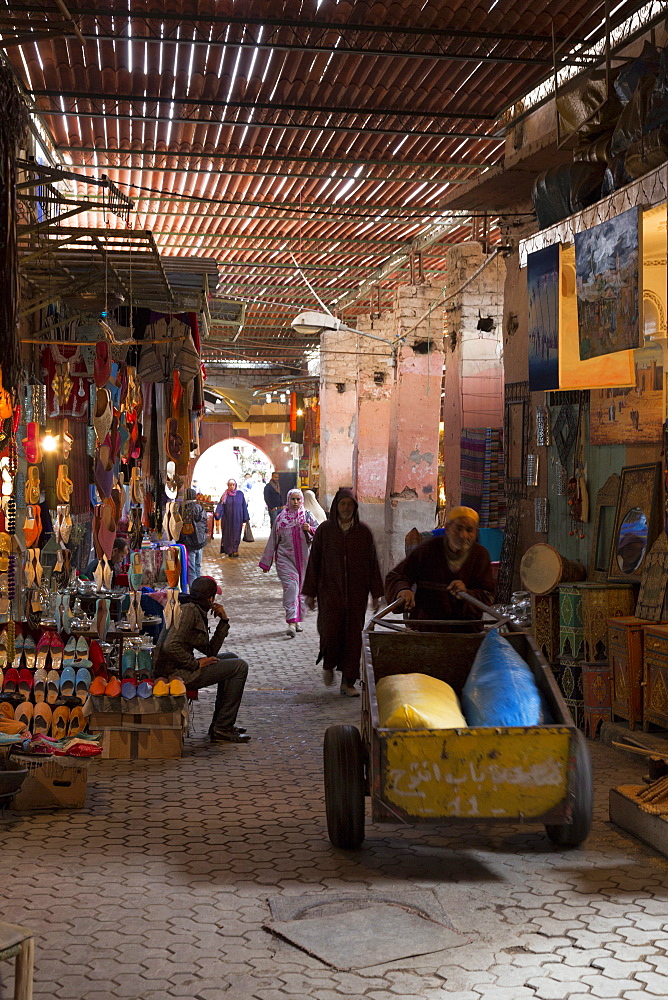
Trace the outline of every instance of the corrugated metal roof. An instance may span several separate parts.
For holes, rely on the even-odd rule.
[[[101,10],[83,0],[64,5],[61,0],[6,0],[0,11],[0,30],[11,63],[63,162],[92,177],[106,173],[135,203],[134,227],[151,231],[162,257],[199,255],[219,261],[219,294],[248,301],[244,328],[234,347],[262,354],[292,342],[289,320],[314,299],[293,265],[296,259],[321,297],[333,308],[343,296],[354,298],[358,288],[442,218],[437,207],[447,194],[500,160],[504,145],[498,122],[505,108],[552,73],[552,30],[566,53],[578,39],[594,41],[603,34],[603,3],[590,0],[380,0],[354,3],[331,0],[132,0],[107,2]],[[448,234],[424,251],[422,265],[426,280],[443,281],[447,245],[470,236],[470,219],[452,217]],[[382,282],[381,301],[398,281],[406,280],[409,263],[405,258]],[[72,225],[95,227],[101,222],[95,212],[83,212]],[[615,24],[641,5],[623,2],[614,9]],[[122,221],[109,218],[108,226],[122,228]]]

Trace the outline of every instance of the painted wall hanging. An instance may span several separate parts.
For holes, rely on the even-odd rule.
[[[635,387],[591,390],[590,419],[590,440],[593,445],[625,444],[631,440],[635,443],[657,443],[661,441],[663,420],[664,397],[663,380],[663,350],[657,343],[634,352]]]
[[[530,254],[527,258],[529,363],[529,387],[531,391],[559,389],[559,298],[561,245],[557,243]]]
[[[640,346],[639,271],[639,233],[641,222],[640,208],[636,206],[610,220],[583,232],[575,234],[575,250],[578,324],[579,331],[580,359],[584,360]]]

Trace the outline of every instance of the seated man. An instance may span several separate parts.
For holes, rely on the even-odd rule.
[[[411,551],[404,560],[388,573],[385,583],[387,603],[402,599],[410,620],[460,620],[470,623],[465,625],[424,626],[430,630],[467,632],[479,631],[482,626],[469,624],[482,618],[482,611],[457,597],[464,591],[488,606],[493,603],[495,587],[490,558],[486,549],[476,542],[479,518],[477,511],[467,507],[455,507],[447,515],[444,536],[431,538]]]
[[[163,630],[154,651],[153,676],[181,677],[188,689],[199,689],[217,684],[217,693],[213,715],[209,729],[209,736],[213,743],[248,743],[251,738],[244,729],[235,725],[243,694],[248,671],[248,664],[233,653],[217,654],[229,630],[229,622],[223,606],[214,600],[221,591],[214,579],[206,576],[196,578],[191,586],[189,595],[180,595],[181,607],[179,621],[168,630]],[[219,619],[213,637],[209,636],[208,613]],[[201,659],[194,657],[195,650],[205,654]]]

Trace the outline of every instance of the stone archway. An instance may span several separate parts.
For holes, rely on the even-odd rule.
[[[251,440],[245,437],[230,437],[214,443],[202,453],[197,460],[193,469],[192,484],[200,492],[210,496],[215,502],[225,490],[228,479],[233,477],[241,487],[246,473],[250,472],[255,480],[260,480],[264,476],[267,480],[274,469],[274,464],[266,453]]]

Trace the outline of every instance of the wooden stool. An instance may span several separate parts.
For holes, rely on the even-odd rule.
[[[7,923],[0,923],[0,960],[15,959],[14,974],[15,979],[14,988],[14,1000],[32,1000],[33,993],[34,940],[32,931],[24,927]]]

